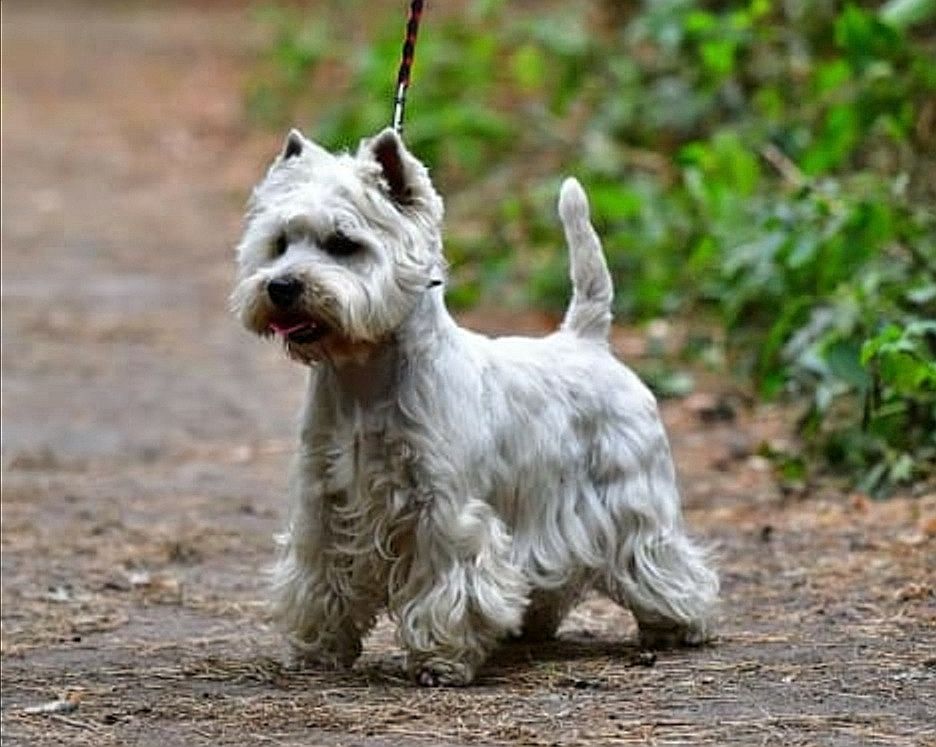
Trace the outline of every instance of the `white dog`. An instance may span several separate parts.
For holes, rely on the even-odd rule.
[[[511,634],[539,640],[552,636],[569,608],[589,589],[598,589],[635,614],[644,645],[701,644],[708,636],[719,584],[703,553],[683,532],[678,491],[667,438],[652,394],[609,350],[611,281],[581,186],[571,178],[562,185],[559,209],[570,251],[573,298],[560,330],[542,339],[485,337],[457,327],[444,305],[443,205],[424,168],[390,129],[361,144],[357,154],[331,154],[294,131],[253,196],[239,253],[239,277],[231,301],[244,326],[262,336],[279,335],[292,357],[311,366],[290,515],[275,576],[275,616],[302,663],[348,667],[361,652],[361,641],[384,609],[395,620],[413,678],[422,685],[468,684],[499,640]]]

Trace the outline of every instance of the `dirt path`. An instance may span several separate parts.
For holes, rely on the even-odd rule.
[[[391,628],[382,622],[353,673],[344,676],[282,671],[280,643],[265,622],[263,575],[278,522],[303,372],[239,330],[225,312],[232,252],[245,193],[280,138],[247,130],[241,111],[243,76],[258,45],[248,14],[227,4],[56,5],[23,1],[3,3],[2,530],[2,744],[331,745],[464,744],[936,744],[936,598],[936,496],[877,503],[835,494],[783,496],[750,446],[783,432],[777,413],[740,411],[736,420],[707,422],[707,391],[666,408],[693,527],[721,546],[725,596],[721,640],[710,649],[661,653],[653,663],[636,655],[630,618],[592,598],[567,621],[561,641],[547,647],[506,649],[468,691],[422,691],[406,683]],[[621,331],[618,342],[623,353],[640,354],[640,337]],[[61,697],[70,704],[52,714],[28,710]],[[498,327],[494,316],[472,315],[475,326]]]

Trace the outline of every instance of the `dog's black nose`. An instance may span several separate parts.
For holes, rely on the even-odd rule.
[[[280,308],[287,308],[298,298],[302,287],[300,281],[292,277],[286,277],[273,278],[267,285],[267,292],[273,304]]]

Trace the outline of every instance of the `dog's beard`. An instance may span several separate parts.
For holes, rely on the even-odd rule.
[[[320,314],[316,314],[301,310],[278,311],[273,310],[264,315],[264,319],[258,321],[258,329],[254,330],[263,336],[275,338],[281,341],[284,350],[289,358],[303,364],[310,365],[329,359],[329,351],[335,341],[344,337],[339,327],[332,321],[328,321]]]
[[[273,314],[260,334],[265,337],[275,337],[281,340],[284,350],[289,358],[301,364],[311,366],[321,363],[328,363],[335,367],[339,367],[350,360],[362,364],[387,336],[374,340],[360,340],[346,333],[338,322],[319,314],[297,311],[286,313]]]

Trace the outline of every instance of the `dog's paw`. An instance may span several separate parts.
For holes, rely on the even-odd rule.
[[[439,659],[431,659],[421,663],[413,669],[414,678],[417,684],[424,687],[453,687],[464,686],[470,683],[473,678],[473,671],[468,665],[458,662],[452,662]]]
[[[284,668],[291,671],[313,670],[338,671],[349,669],[361,654],[362,650],[361,644],[332,647],[312,646],[293,643],[284,663]]]
[[[712,640],[713,636],[707,625],[699,624],[686,626],[673,624],[651,624],[641,623],[639,631],[639,639],[641,647],[647,649],[659,649],[683,647],[696,647],[704,645]]]
[[[349,661],[347,657],[331,652],[320,651],[316,652],[294,651],[287,655],[284,661],[284,669],[291,672],[312,671],[340,671],[350,668],[353,663],[353,659]]]

